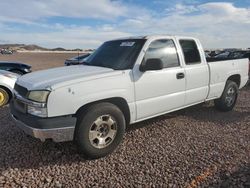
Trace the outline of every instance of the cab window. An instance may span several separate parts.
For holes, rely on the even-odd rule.
[[[199,51],[195,41],[193,40],[180,40],[180,44],[184,55],[185,61],[186,64],[188,65],[192,64],[196,64],[201,63],[201,59]]]
[[[163,39],[159,40],[156,40],[152,42],[149,46],[148,51],[147,49],[144,59],[144,63],[148,59],[154,58],[158,58],[162,60],[164,69],[165,68],[176,67],[180,65],[175,44],[174,44],[173,40],[169,39]]]

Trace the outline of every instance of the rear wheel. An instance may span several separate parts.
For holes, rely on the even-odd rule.
[[[8,91],[2,88],[0,88],[0,107],[1,107],[7,104],[10,98]]]
[[[229,80],[229,81],[226,82],[226,85],[222,95],[219,99],[217,99],[214,101],[215,105],[216,108],[221,111],[229,111],[233,109],[236,103],[238,95],[238,85],[234,82]]]
[[[79,149],[87,158],[94,159],[98,158],[103,157],[111,153],[119,144],[122,140],[125,130],[125,119],[123,114],[120,109],[116,106],[110,103],[100,103],[90,107],[85,111],[78,115],[78,121],[75,133],[75,138]]]

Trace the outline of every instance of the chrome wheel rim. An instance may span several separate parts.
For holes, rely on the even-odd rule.
[[[2,105],[4,101],[4,97],[3,93],[0,92],[0,105]]]
[[[225,100],[226,101],[226,105],[229,107],[232,106],[235,101],[236,97],[236,90],[232,87],[230,87],[227,92]]]
[[[113,117],[110,115],[102,115],[95,120],[91,126],[89,132],[89,139],[92,146],[99,149],[102,149],[110,145],[114,140],[116,136],[117,132],[117,124]]]
[[[4,90],[0,90],[0,106],[3,106],[6,102],[7,98],[6,97],[7,95],[5,91]]]

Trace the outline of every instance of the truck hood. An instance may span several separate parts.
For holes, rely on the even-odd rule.
[[[54,87],[52,86],[58,85],[62,86],[62,85],[72,83],[73,80],[82,81],[92,79],[94,79],[109,75],[109,73],[115,72],[113,69],[101,67],[91,66],[81,65],[77,65],[75,66],[71,66],[56,68],[30,73],[20,77],[17,81],[17,84],[27,88],[29,90],[50,89]]]

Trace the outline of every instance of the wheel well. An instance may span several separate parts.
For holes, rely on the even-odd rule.
[[[238,86],[239,88],[240,86],[241,79],[240,75],[236,74],[238,75],[233,75],[228,78],[228,80],[235,82]]]
[[[122,98],[118,97],[113,97],[115,98],[110,98],[97,101],[86,104],[79,109],[77,110],[76,115],[80,113],[83,113],[87,108],[88,110],[88,107],[94,104],[100,103],[103,102],[107,102],[111,103],[115,105],[123,112],[126,122],[126,124],[129,124],[130,122],[130,112],[129,107],[126,100]]]
[[[6,88],[8,87],[2,86],[0,84],[0,88],[5,89],[3,90],[7,91],[8,94],[10,98],[9,97],[9,101],[12,97],[12,91],[11,93],[10,89]]]

